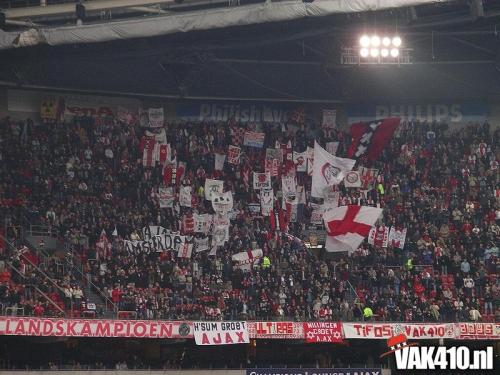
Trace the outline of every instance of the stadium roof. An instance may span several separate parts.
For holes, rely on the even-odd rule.
[[[332,102],[387,100],[452,99],[493,98],[500,94],[500,76],[498,68],[498,38],[496,24],[500,19],[500,5],[498,1],[487,0],[472,2],[460,0],[378,11],[336,14],[322,17],[307,17],[277,22],[270,22],[112,41],[54,46],[40,45],[29,48],[19,48],[0,52],[0,81],[6,86],[78,90],[99,93],[176,98],[257,99]],[[413,64],[408,65],[362,66],[340,64],[340,52],[343,47],[356,44],[360,33],[374,30],[400,33],[411,50]],[[86,27],[100,28],[101,24]]]

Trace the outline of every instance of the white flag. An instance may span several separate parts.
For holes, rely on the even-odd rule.
[[[271,183],[271,175],[269,172],[263,173],[258,173],[254,172],[253,175],[253,189],[256,190],[264,189],[268,190],[272,188]]]
[[[213,192],[214,192],[222,194],[223,192],[223,187],[224,181],[220,180],[211,179],[207,178],[205,181],[205,188],[204,186],[205,192],[205,199],[207,200],[211,200],[212,191]]]
[[[177,257],[187,258],[191,258],[193,246],[193,244],[190,244],[186,242],[183,242],[179,247]]]
[[[260,248],[255,250],[250,250],[245,252],[241,252],[233,255],[232,259],[236,267],[245,270],[250,270],[255,262],[259,261],[263,256],[263,252]]]
[[[212,193],[212,206],[215,212],[225,215],[231,211],[233,207],[233,198],[232,193],[233,192],[229,191],[222,194],[216,193],[217,192]]]
[[[194,241],[195,248],[196,252],[200,252],[205,251],[209,249],[209,237],[204,237],[206,238],[195,238]]]
[[[173,207],[174,199],[174,191],[172,187],[162,187],[160,188],[159,189],[159,204],[160,208],[169,208]]]
[[[360,188],[362,184],[361,183],[361,179],[360,172],[358,171],[348,171],[346,175],[344,181],[344,183],[345,187],[352,188]]]
[[[226,155],[224,154],[220,154],[216,153],[215,156],[215,170],[220,171],[221,171],[224,169],[224,165],[226,157]]]
[[[407,228],[399,229],[398,230],[395,226],[391,226],[388,239],[389,241],[389,245],[394,248],[397,248],[404,249],[406,236],[407,232]]]
[[[191,186],[181,186],[180,189],[179,198],[179,202],[180,206],[187,207],[191,207],[192,202],[191,193]]]
[[[292,176],[283,176],[282,179],[282,186],[283,198],[286,203],[290,203],[292,204],[296,203],[297,193],[296,179]]]
[[[206,214],[204,214],[200,215],[195,213],[193,214],[194,224],[194,232],[207,234],[209,231],[212,225],[212,215]]]
[[[312,189],[311,196],[318,198],[323,198],[323,192],[326,187],[339,184],[344,178],[346,173],[352,169],[356,161],[351,159],[341,158],[331,155],[316,142],[315,141],[314,156],[314,163],[312,183]]]
[[[293,152],[293,161],[296,167],[296,171],[299,172],[307,172],[307,151],[299,153],[297,152]]]
[[[273,190],[261,190],[260,192],[260,196],[261,212],[263,216],[269,216],[271,211],[273,208],[274,194]]]

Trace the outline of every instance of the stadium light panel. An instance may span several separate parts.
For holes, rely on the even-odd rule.
[[[377,35],[373,35],[370,40],[371,46],[374,47],[379,47],[381,42],[380,37]]]
[[[400,37],[399,36],[395,36],[392,40],[392,42],[393,46],[398,47],[400,47],[402,43],[402,41]]]
[[[382,48],[384,49],[381,49],[380,53],[382,57],[388,57],[389,55],[389,50],[386,48]]]
[[[397,58],[399,55],[399,49],[395,48],[391,49],[390,53],[393,58]]]
[[[378,48],[372,48],[370,51],[370,56],[375,58],[379,56],[379,52],[380,52]]]
[[[360,39],[360,45],[365,48],[369,47],[370,43],[370,37],[366,35],[363,35]]]
[[[369,56],[369,52],[368,48],[362,48],[360,51],[360,56],[364,58],[368,57]]]

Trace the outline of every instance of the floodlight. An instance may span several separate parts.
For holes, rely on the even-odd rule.
[[[383,37],[382,42],[383,46],[387,47],[390,46],[391,42],[391,39],[390,38],[386,36],[387,37]]]
[[[370,37],[366,35],[363,35],[360,39],[360,44],[361,46],[366,48],[367,47],[370,45]]]
[[[389,50],[386,48],[382,48],[384,49],[381,49],[380,53],[382,57],[388,57],[389,53]]]
[[[372,48],[370,51],[370,56],[376,58],[374,57],[378,57],[379,53],[379,49],[377,48]]]
[[[370,40],[371,46],[373,47],[377,47],[379,46],[381,41],[380,42],[380,37],[377,35],[373,35]]]
[[[402,41],[400,37],[399,36],[395,36],[392,40],[392,42],[393,46],[398,47],[400,47],[402,43]]]
[[[391,49],[390,53],[393,58],[395,58],[399,56],[399,49],[395,48]]]
[[[369,53],[369,52],[368,48],[362,48],[360,51],[360,56],[364,58],[368,57]]]

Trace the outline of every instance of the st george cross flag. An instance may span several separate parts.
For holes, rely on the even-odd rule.
[[[359,158],[363,156],[366,156],[368,160],[373,161],[377,159],[385,147],[390,141],[395,131],[400,123],[401,118],[388,118],[364,123],[362,122],[351,125],[350,131],[352,139],[351,145],[348,151],[348,156],[351,158]]]
[[[327,233],[327,238],[325,247],[328,252],[340,252],[345,251],[352,252],[356,250],[362,242],[365,237],[369,234],[371,228],[375,223],[384,210],[380,208],[362,206],[350,205],[348,206],[343,206],[332,209],[324,213],[323,218]]]
[[[323,198],[325,188],[334,185],[338,185],[344,178],[347,172],[351,171],[356,162],[355,160],[337,157],[330,154],[315,141],[314,154],[314,162],[312,182],[312,189],[311,196],[317,198]]]
[[[404,249],[405,242],[407,230],[407,228],[398,228],[394,226],[391,226],[391,228],[389,232],[389,245],[394,248]]]
[[[215,170],[220,171],[221,171],[224,169],[224,165],[226,157],[226,155],[224,154],[220,154],[216,153],[215,156]]]
[[[389,227],[382,225],[381,226],[373,227],[371,229],[368,236],[368,243],[375,246],[380,247],[386,248],[388,244],[389,234]]]
[[[258,261],[263,257],[263,253],[262,249],[258,249],[254,250],[249,250],[245,252],[236,253],[232,257],[232,261],[235,262],[235,266],[240,269],[249,271],[252,267],[254,263]]]
[[[207,200],[211,200],[211,196],[213,192],[219,193],[222,194],[223,192],[223,186],[224,182],[223,180],[219,180],[211,179],[207,178],[205,181],[205,188],[204,186],[205,192],[205,199]]]
[[[187,258],[191,258],[193,246],[194,245],[186,242],[185,242],[180,245],[178,250],[177,257]]]
[[[229,146],[228,147],[228,163],[234,165],[239,165],[240,163],[240,158],[241,148],[231,145]]]

